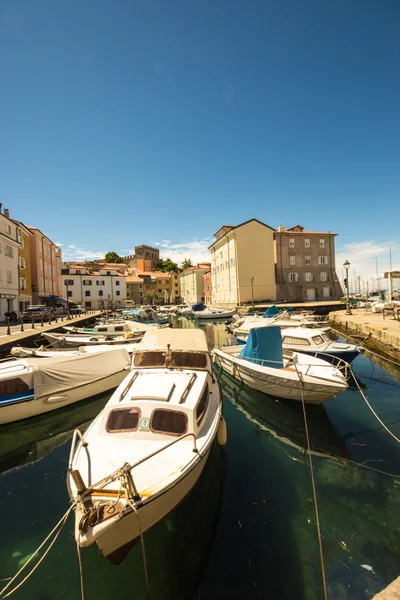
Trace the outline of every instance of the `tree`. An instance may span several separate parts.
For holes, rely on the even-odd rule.
[[[161,271],[166,272],[178,272],[179,270],[177,263],[175,263],[169,258],[167,258],[167,259],[163,261],[161,269]]]
[[[113,251],[109,251],[105,256],[105,262],[110,263],[123,263],[123,259],[115,252]]]
[[[192,263],[190,257],[189,259],[185,258],[182,264],[182,270],[184,270],[192,266]]]

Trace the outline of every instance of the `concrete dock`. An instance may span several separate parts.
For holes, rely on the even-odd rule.
[[[400,600],[400,577],[395,580],[386,588],[376,595],[374,596],[372,600]]]
[[[91,311],[90,313],[78,315],[74,315],[69,318],[65,316],[62,319],[58,316],[57,323],[53,320],[50,324],[46,321],[42,326],[40,322],[34,322],[34,328],[32,328],[32,323],[24,323],[23,326],[24,331],[21,331],[21,324],[10,324],[10,334],[7,334],[7,325],[0,325],[0,353],[3,355],[7,354],[11,348],[16,345],[30,344],[34,338],[38,337],[43,332],[48,332],[57,330],[67,325],[81,327],[89,320],[104,314],[104,311]]]
[[[366,346],[400,362],[400,322],[392,316],[383,317],[382,313],[375,313],[369,312],[365,309],[352,309],[352,314],[348,315],[343,311],[330,312],[329,319],[332,325],[338,327],[349,335],[354,334],[360,337],[369,338],[365,343]]]

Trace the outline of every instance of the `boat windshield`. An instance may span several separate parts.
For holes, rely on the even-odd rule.
[[[323,338],[319,335],[312,337],[314,343],[317,345],[319,345],[323,343],[324,342]]]
[[[115,409],[110,412],[106,424],[106,430],[110,433],[115,433],[125,431],[133,431],[137,430],[139,421],[140,414],[140,410],[137,408],[129,408],[125,409]]]
[[[324,340],[324,341],[329,342],[331,342],[332,341],[328,335],[324,333],[323,335],[322,333],[322,336]]]
[[[188,419],[186,414],[179,411],[168,410],[164,409],[157,409],[152,412],[150,427],[154,433],[164,433],[172,435],[182,435],[186,433],[187,429]]]
[[[171,354],[171,363],[169,366],[179,368],[207,369],[207,354],[198,352],[172,351]],[[134,356],[134,367],[152,367],[154,368],[166,366],[166,352],[158,351],[148,351],[144,352],[137,352]]]

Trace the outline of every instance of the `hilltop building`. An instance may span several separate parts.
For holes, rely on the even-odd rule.
[[[151,271],[159,269],[162,265],[162,259],[160,259],[160,249],[146,245],[139,245],[134,248],[135,251],[133,255],[123,257],[124,262],[132,269],[138,269],[142,271]]]

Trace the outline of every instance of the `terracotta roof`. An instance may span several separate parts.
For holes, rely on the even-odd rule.
[[[280,234],[301,235],[331,235],[335,236],[339,234],[336,233],[330,232],[325,232],[305,231],[307,230],[299,231],[289,231],[291,230],[280,231],[276,230],[274,233]]]
[[[139,277],[135,275],[128,275],[128,276],[126,279],[126,283],[143,283],[143,280]]]

